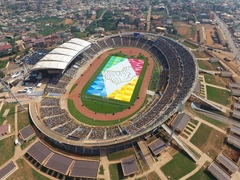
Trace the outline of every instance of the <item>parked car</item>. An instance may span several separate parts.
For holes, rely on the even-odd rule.
[[[227,62],[230,62],[230,59],[226,57],[223,59]]]

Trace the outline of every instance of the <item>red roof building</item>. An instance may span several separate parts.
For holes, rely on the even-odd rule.
[[[0,54],[10,54],[12,51],[12,46],[7,42],[1,42],[0,45]]]

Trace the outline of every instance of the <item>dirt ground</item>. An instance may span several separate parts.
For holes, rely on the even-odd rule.
[[[223,153],[226,155],[235,162],[237,163],[240,156],[240,151],[238,149],[231,145],[227,144],[226,144],[224,148]]]
[[[182,36],[184,38],[189,39],[195,42],[199,41],[198,40],[198,33],[199,29],[203,26],[205,28],[206,36],[206,45],[211,46],[218,48],[224,48],[221,44],[215,43],[214,42],[211,36],[214,35],[214,25],[208,24],[202,24],[195,26],[189,25],[188,23],[182,22],[175,22],[174,25],[177,30],[178,30],[178,34]]]
[[[200,148],[203,152],[207,153],[211,158],[215,158],[223,149],[225,145],[224,141],[226,137],[226,135],[214,129],[212,129],[211,133],[207,141],[204,145],[204,146]]]
[[[191,51],[193,52],[193,53],[196,57],[197,58],[210,58],[210,56],[204,52]]]
[[[64,20],[64,24],[72,24],[73,22],[73,20],[72,19],[68,19],[68,18]]]
[[[175,22],[174,25],[177,30],[179,35],[180,35],[184,38],[193,40],[193,41],[197,42],[197,27],[195,26],[193,26],[183,22]]]
[[[214,32],[214,25],[208,24],[200,24],[199,26],[198,24],[198,29],[203,26],[205,28],[206,36],[206,45],[212,46],[218,48],[222,48],[224,47],[220,44],[216,43],[215,44],[211,36],[214,35],[215,35]]]

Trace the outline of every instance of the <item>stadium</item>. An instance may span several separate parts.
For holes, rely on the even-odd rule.
[[[195,57],[188,49],[181,44],[169,38],[149,33],[124,33],[116,35],[108,36],[91,43],[87,41],[75,38],[61,45],[53,50],[41,59],[32,69],[32,71],[39,71],[48,75],[50,78],[44,90],[44,95],[39,103],[29,103],[29,113],[35,128],[44,138],[46,141],[59,148],[70,153],[89,155],[100,155],[100,148],[107,148],[108,152],[113,152],[125,149],[132,146],[138,138],[157,128],[166,121],[173,115],[182,109],[182,107],[192,93],[197,82],[197,78],[198,70]],[[155,89],[150,99],[148,95],[148,85],[151,80],[155,82]],[[155,77],[151,76],[154,66],[158,68],[161,77]]]

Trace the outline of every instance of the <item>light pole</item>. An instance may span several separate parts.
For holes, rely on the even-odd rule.
[[[22,108],[23,110],[27,110],[26,109],[19,101],[16,97],[11,91],[11,90],[2,79],[1,77],[0,80],[4,86],[8,91],[14,98],[17,102],[18,104],[19,102],[19,104]]]

